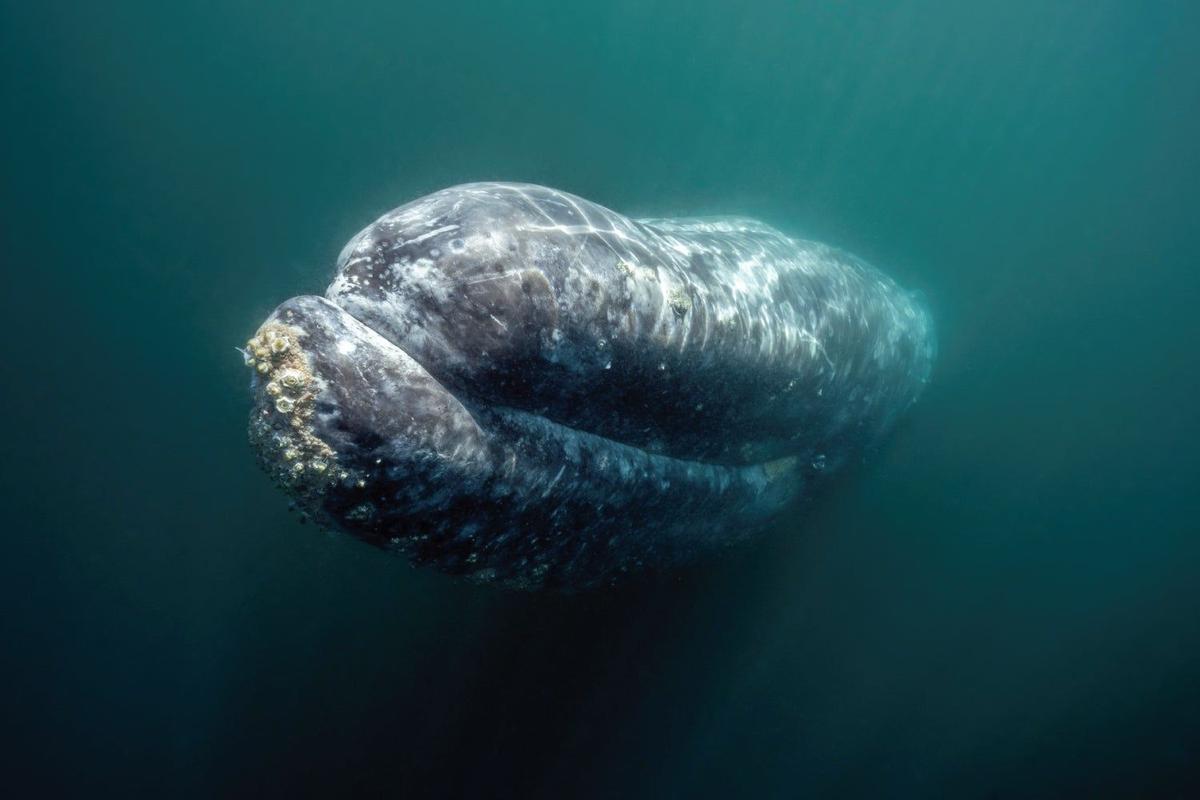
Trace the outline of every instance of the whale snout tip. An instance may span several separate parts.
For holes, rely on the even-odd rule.
[[[335,449],[319,434],[315,421],[315,410],[321,382],[303,345],[307,335],[295,313],[289,314],[281,306],[247,342],[244,354],[246,366],[254,371],[252,386],[254,406],[249,425],[250,440],[262,466],[275,481],[290,492],[301,496],[323,494],[332,484],[352,478],[349,471],[340,467]]]

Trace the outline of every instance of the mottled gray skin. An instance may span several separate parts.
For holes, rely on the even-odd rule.
[[[816,476],[878,442],[927,382],[934,350],[931,322],[912,296],[856,258],[819,244],[794,240],[760,223],[746,219],[632,220],[567,193],[530,185],[487,183],[453,187],[409,203],[377,220],[347,244],[325,298],[299,297],[282,304],[263,327],[290,331],[312,377],[303,425],[335,455],[336,466],[316,478],[283,461],[290,428],[302,423],[277,410],[263,373],[250,429],[265,466],[324,523],[452,572],[524,587],[580,588],[607,583],[632,570],[670,566],[745,538],[761,529]]]

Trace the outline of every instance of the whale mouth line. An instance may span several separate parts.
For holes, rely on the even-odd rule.
[[[664,453],[653,452],[643,447],[569,425],[544,415],[508,406],[496,405],[490,407],[490,416],[525,422],[530,425],[539,424],[545,426],[548,432],[556,431],[594,442],[600,446],[633,453],[648,462],[671,464],[683,469],[691,467],[713,470],[727,471],[731,474],[760,468],[767,469],[767,464],[775,463],[737,465],[682,458]],[[468,401],[463,404],[476,418],[478,406]],[[793,456],[774,460],[782,463],[797,461]]]

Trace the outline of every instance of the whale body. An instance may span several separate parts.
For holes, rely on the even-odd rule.
[[[565,192],[528,184],[478,183],[448,188],[401,206],[368,226],[344,247],[325,297],[299,296],[280,305],[247,344],[246,361],[254,371],[249,436],[263,467],[318,523],[452,573],[521,588],[579,589],[608,584],[630,573],[680,564],[759,534],[813,484],[853,456],[878,445],[928,381],[935,350],[932,322],[918,300],[871,266],[836,248],[788,237],[764,223],[738,217],[634,220]]]

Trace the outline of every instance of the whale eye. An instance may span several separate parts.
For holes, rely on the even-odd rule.
[[[450,250],[457,253],[462,252],[465,248],[465,243],[463,239],[460,238],[452,239],[449,244]]]

